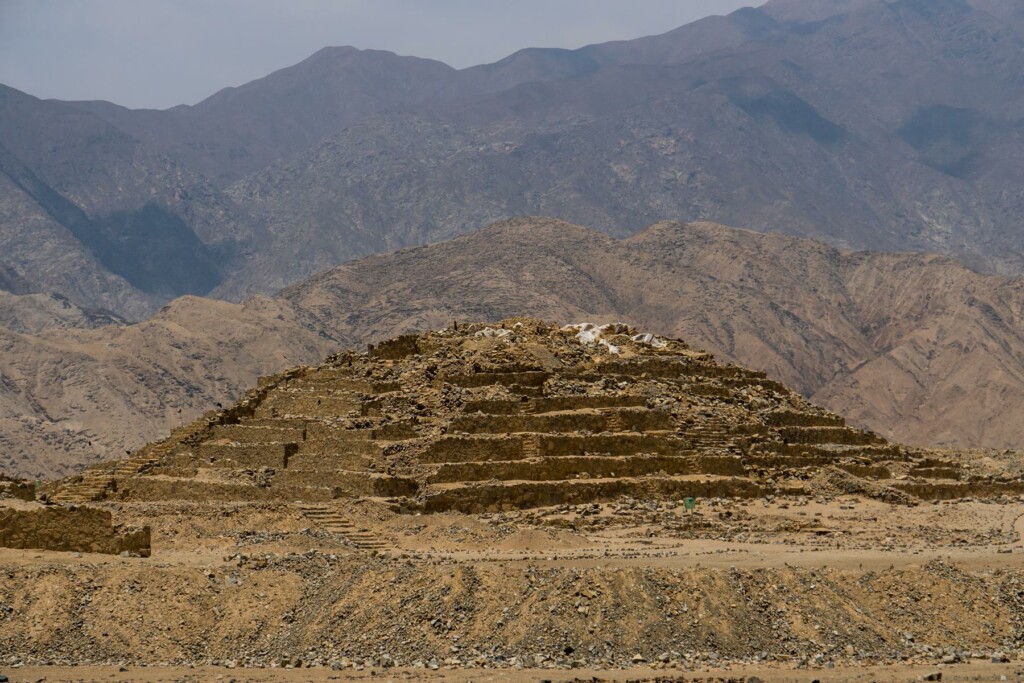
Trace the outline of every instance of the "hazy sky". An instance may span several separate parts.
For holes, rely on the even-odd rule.
[[[126,106],[162,108],[201,100],[225,86],[238,85],[297,62],[326,45],[351,45],[437,59],[459,68],[494,61],[522,47],[578,47],[589,43],[658,34],[710,14],[725,14],[745,5],[760,4],[760,0],[441,0],[0,0],[0,82],[43,98],[78,99],[106,99]]]

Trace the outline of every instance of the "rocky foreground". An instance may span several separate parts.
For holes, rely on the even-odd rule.
[[[129,666],[308,667],[352,671],[399,667],[423,671],[652,668],[684,672],[719,666],[766,666],[792,671],[904,664],[928,666],[1017,661],[1024,651],[1024,572],[1021,568],[1021,499],[936,504],[907,509],[853,496],[823,497],[818,501],[703,501],[690,513],[682,506],[634,501],[493,515],[397,515],[366,501],[340,509],[358,525],[387,542],[388,551],[367,553],[343,536],[315,528],[295,507],[285,504],[107,504],[122,521],[152,523],[154,556],[150,559],[0,550],[0,651],[7,666],[103,664]]]

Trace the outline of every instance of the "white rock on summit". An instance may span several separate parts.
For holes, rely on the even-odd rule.
[[[629,334],[635,332],[631,327],[624,323],[612,323],[599,326],[588,322],[563,326],[562,331],[576,332],[576,338],[581,344],[588,345],[598,344],[606,346],[610,353],[617,354],[621,352],[620,348],[603,339],[603,335]],[[667,341],[660,337],[647,333],[641,333],[631,335],[631,340],[637,343],[649,345],[655,348],[663,348],[667,345]]]

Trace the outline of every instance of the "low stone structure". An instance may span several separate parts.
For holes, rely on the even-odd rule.
[[[0,499],[7,498],[15,499],[25,501],[33,501],[36,497],[36,488],[34,483],[10,478],[0,473]]]
[[[623,325],[559,327],[536,320],[514,319],[493,325],[465,324],[420,335],[406,335],[370,348],[367,354],[341,353],[317,368],[301,367],[264,379],[235,406],[209,415],[117,464],[100,465],[58,487],[54,499],[66,502],[101,500],[290,501],[321,503],[337,498],[376,498],[401,511],[474,513],[610,500],[625,496],[661,499],[716,496],[740,498],[810,494],[819,474],[827,470],[878,483],[860,487],[901,501],[1024,492],[1024,481],[975,475],[959,463],[925,451],[888,443],[878,435],[855,428],[758,371],[720,363],[680,341],[639,334]]]
[[[78,506],[49,506],[28,508],[0,508],[0,547],[61,551],[71,551],[114,554],[128,552],[147,558],[150,554],[150,529],[146,527],[137,530],[121,529],[113,525],[110,511]]]

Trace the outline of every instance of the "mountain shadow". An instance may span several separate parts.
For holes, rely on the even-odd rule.
[[[147,293],[164,295],[205,294],[222,282],[223,278],[213,253],[180,217],[155,203],[148,203],[138,210],[117,212],[91,220],[85,230],[80,227],[75,236],[88,246],[106,268],[122,277],[139,289]]]

